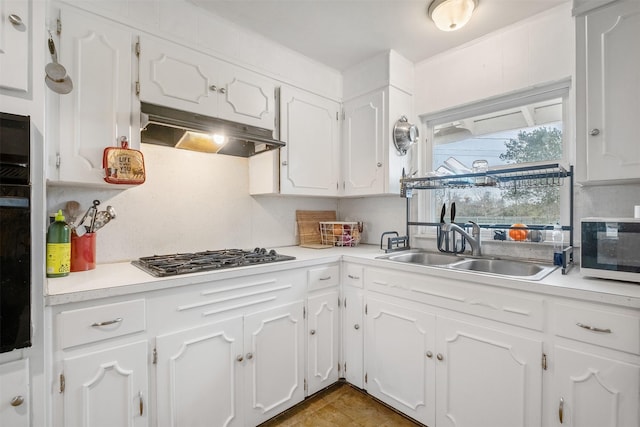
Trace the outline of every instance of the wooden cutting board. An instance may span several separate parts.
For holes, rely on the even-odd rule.
[[[300,246],[304,247],[320,249],[321,248],[329,248],[333,246],[331,245],[322,244],[319,226],[319,222],[332,221],[336,221],[336,211],[316,211],[296,210],[296,219],[298,226],[298,232],[300,239]]]

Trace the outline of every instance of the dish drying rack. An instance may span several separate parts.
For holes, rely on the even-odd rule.
[[[406,198],[406,246],[398,249],[409,249],[410,226],[428,226],[437,227],[438,233],[438,241],[441,241],[440,233],[441,223],[435,222],[411,221],[411,200],[415,190],[431,190],[453,188],[494,187],[501,188],[528,188],[561,187],[565,179],[569,179],[569,225],[562,225],[562,230],[570,232],[568,246],[563,249],[563,258],[562,273],[566,275],[574,263],[573,247],[574,243],[574,196],[573,192],[574,180],[574,169],[573,165],[566,167],[558,162],[543,162],[524,166],[509,165],[490,168],[485,172],[451,175],[418,177],[412,176],[406,176],[403,169],[403,176],[400,181],[401,185],[400,196]],[[487,229],[514,229],[510,224],[479,224],[480,228]],[[526,229],[543,231],[552,229],[549,225],[526,224]],[[467,230],[471,229],[471,224],[457,224]],[[450,251],[448,247],[445,252]],[[458,248],[453,250],[459,252]]]

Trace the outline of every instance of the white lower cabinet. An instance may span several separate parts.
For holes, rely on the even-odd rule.
[[[303,379],[304,375],[304,335],[303,302],[300,301],[245,316],[237,317],[160,336],[156,338],[157,366],[157,412],[158,426],[256,426],[304,399]]]
[[[435,383],[434,362],[426,356],[428,352],[435,350],[435,316],[404,305],[389,302],[389,298],[367,297],[366,320],[365,330],[366,388],[370,394],[414,419],[430,426],[434,425],[435,417]]]
[[[0,365],[0,426],[21,427],[30,427],[30,387],[29,380],[30,376],[29,369],[29,359],[23,359],[6,363]]]
[[[247,316],[244,321],[245,377],[245,396],[248,400],[245,405],[245,426],[255,426],[296,404],[304,399],[304,321],[303,317],[304,303],[301,301]]]
[[[543,344],[541,340],[522,337],[487,327],[446,318],[438,317],[436,331],[436,348],[433,352],[436,365],[436,426],[477,427],[491,427],[542,426],[542,364]]]
[[[586,351],[556,346],[555,351],[555,385],[557,393],[556,400],[557,408],[550,413],[557,414],[553,425],[579,427],[634,427],[640,425],[640,365],[628,363],[609,357],[602,356]]]
[[[339,378],[340,312],[338,305],[339,299],[339,291],[337,287],[326,291],[318,291],[309,296],[307,302],[307,395],[310,395],[336,382]]]
[[[242,396],[242,365],[244,360],[243,343],[243,318],[239,317],[160,336],[156,338],[157,366],[157,422],[159,427],[170,426],[192,426],[209,425],[234,427],[243,425]]]
[[[142,427],[148,425],[148,344],[146,340],[65,358],[62,363],[64,379],[61,383],[64,405],[64,426],[72,427],[81,426],[121,426]]]

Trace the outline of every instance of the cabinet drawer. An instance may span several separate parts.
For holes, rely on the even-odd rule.
[[[343,272],[342,283],[347,286],[355,287],[359,288],[363,288],[364,284],[363,277],[363,266],[345,264],[343,267]]]
[[[338,285],[340,280],[340,272],[338,264],[334,265],[329,265],[308,270],[308,290],[312,291]]]
[[[145,300],[136,300],[61,312],[57,316],[57,324],[59,340],[59,345],[62,349],[72,347],[146,330]]]
[[[604,310],[599,307],[563,304],[555,304],[556,335],[563,337],[636,354],[640,354],[640,316]]]

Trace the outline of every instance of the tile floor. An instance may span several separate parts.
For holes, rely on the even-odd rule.
[[[355,387],[343,382],[340,382],[320,392],[287,411],[260,425],[260,427],[327,427],[331,426],[350,427],[416,427],[421,425],[399,414]]]

